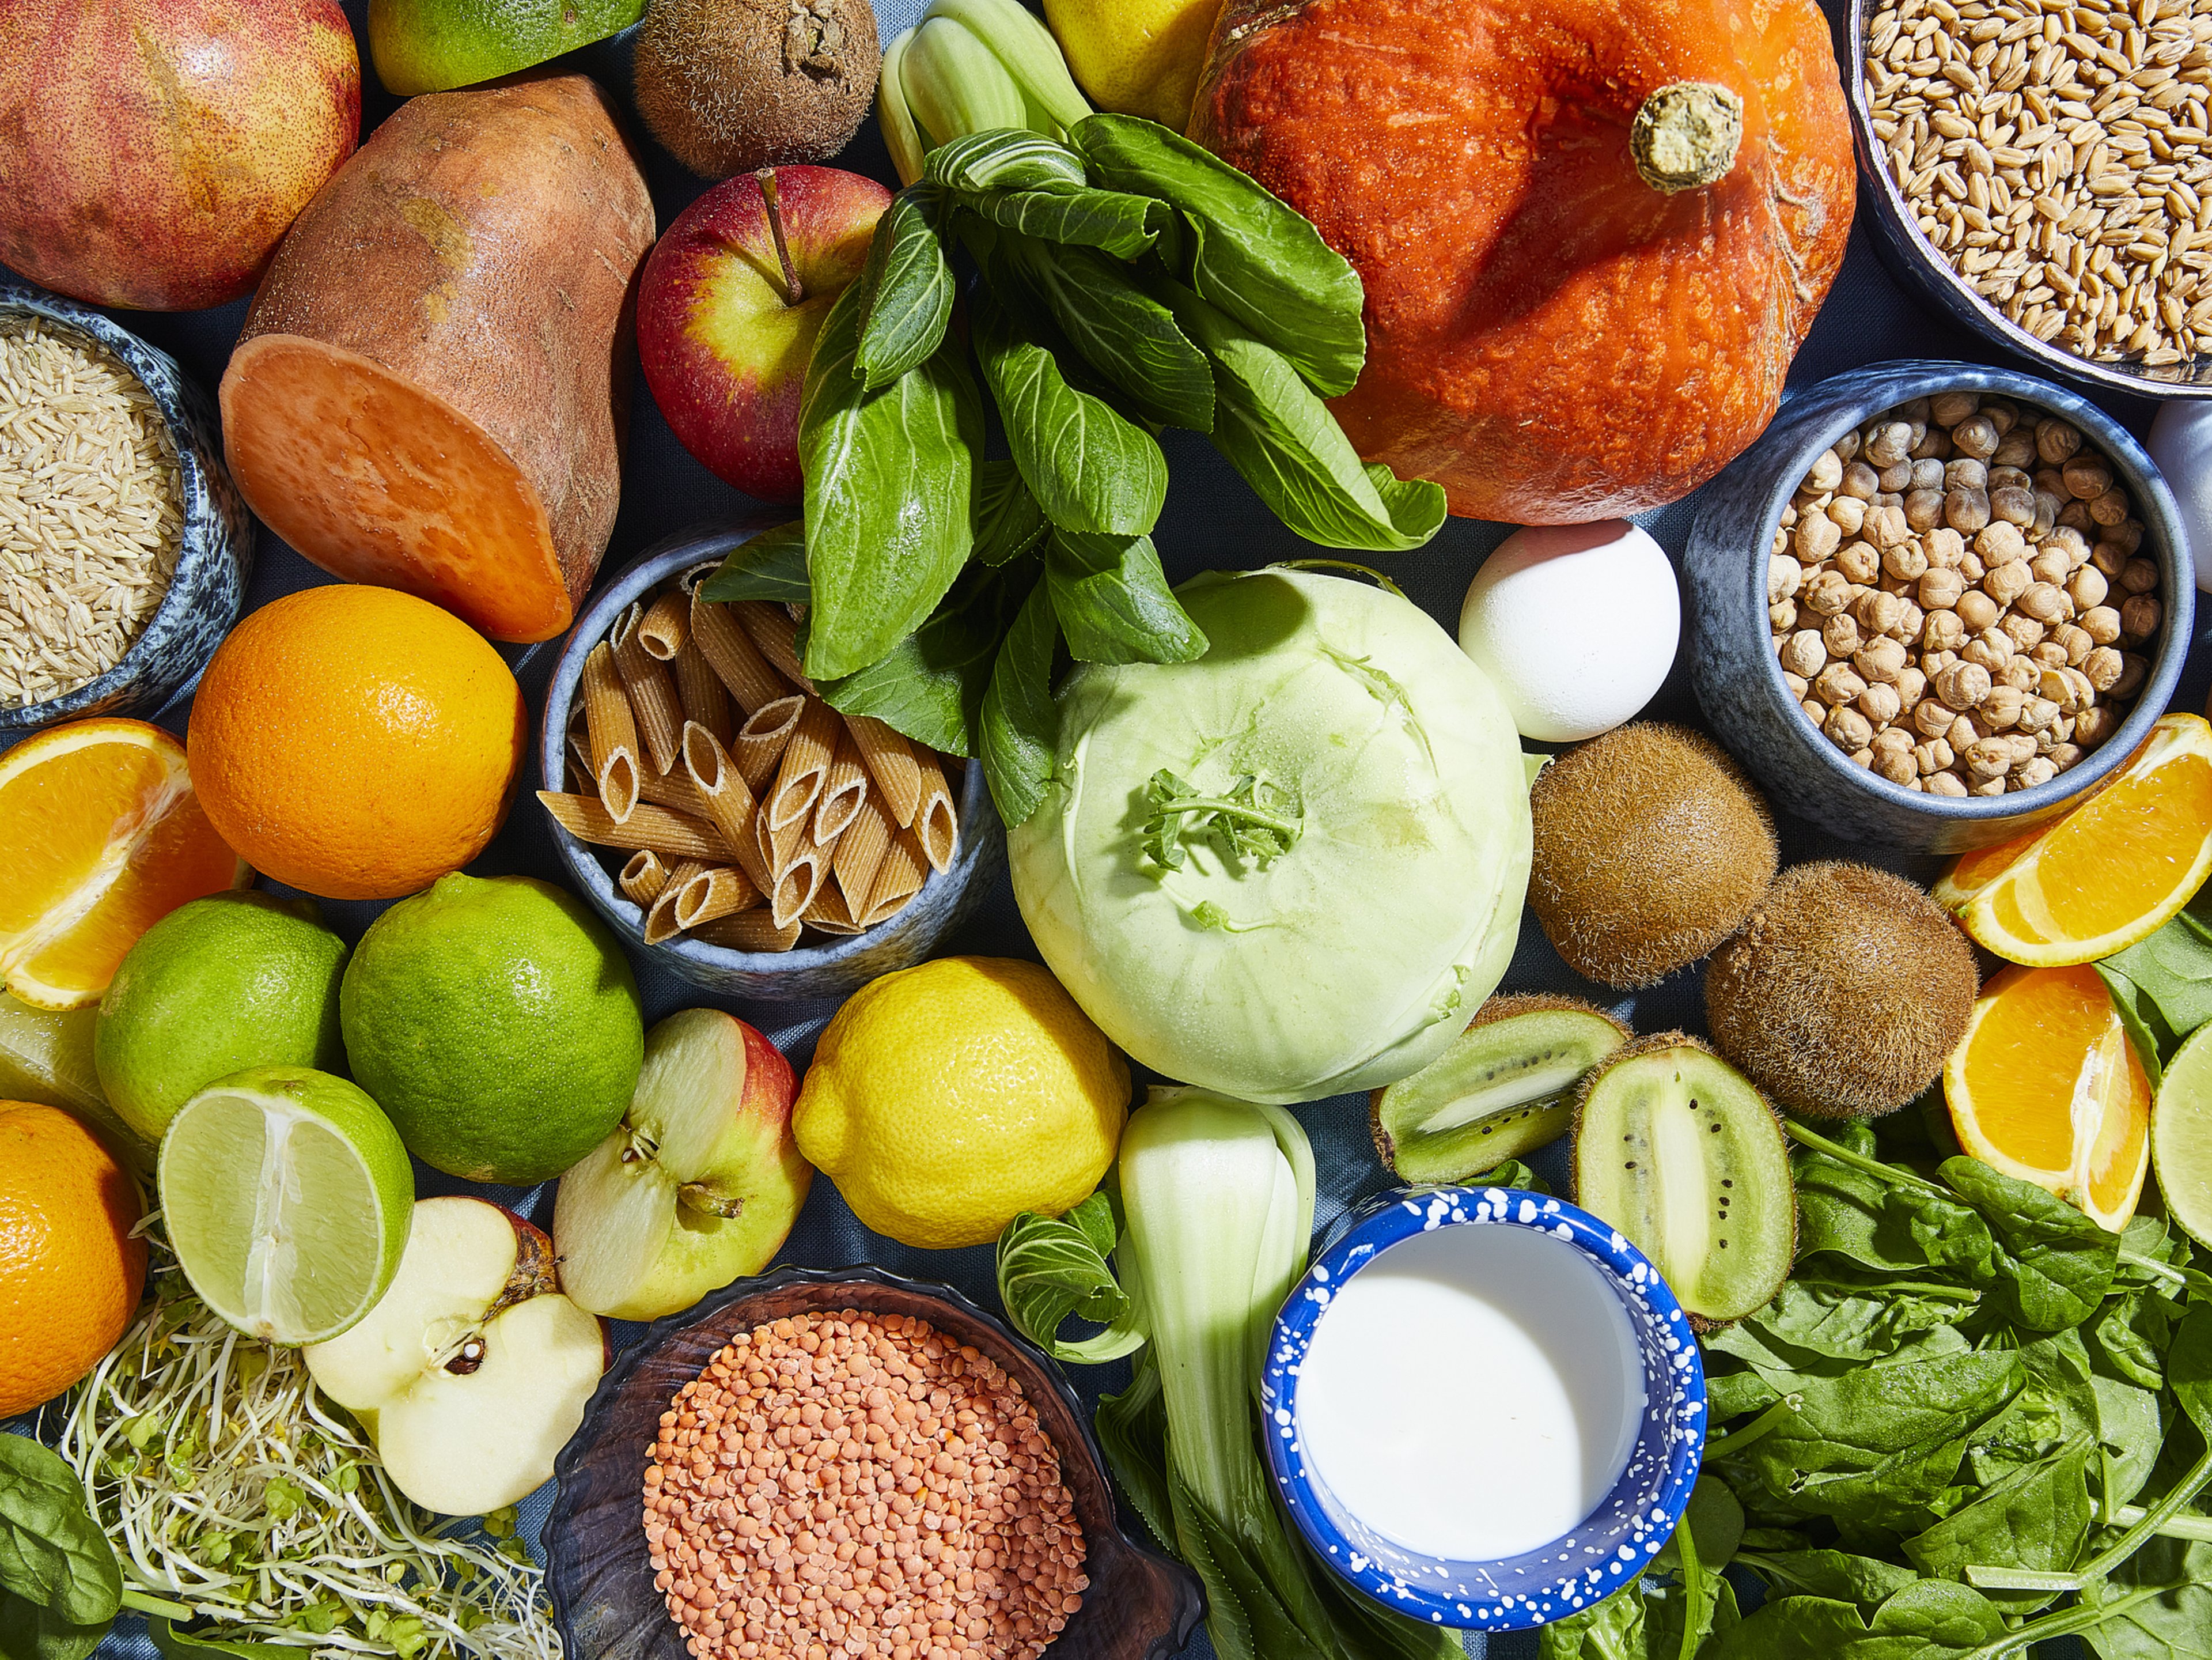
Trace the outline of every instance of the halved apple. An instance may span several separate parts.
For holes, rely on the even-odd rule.
[[[302,1351],[316,1384],[362,1422],[400,1492],[427,1510],[453,1515],[478,1515],[514,1503],[552,1477],[555,1457],[579,1426],[608,1359],[604,1325],[557,1289],[553,1243],[541,1230],[500,1207],[471,1196],[443,1196],[416,1201],[405,1251],[390,1286],[363,1320],[339,1336]]]
[[[673,1014],[647,1033],[642,1072],[624,1122],[560,1180],[554,1223],[562,1286],[579,1306],[611,1317],[646,1322],[689,1307],[707,1293],[765,1267],[787,1237],[809,1191],[814,1170],[799,1152],[790,1128],[796,1082],[787,1061],[757,1030],[718,1010],[694,1009]]]

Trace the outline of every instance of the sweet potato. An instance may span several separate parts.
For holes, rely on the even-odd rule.
[[[547,76],[415,98],[383,125],[310,204],[277,252],[220,386],[228,466],[256,513],[292,546],[334,575],[402,589],[446,607],[495,640],[541,641],[566,629],[604,551],[617,508],[635,274],[654,236],[654,213],[645,183],[605,95],[586,76]]]

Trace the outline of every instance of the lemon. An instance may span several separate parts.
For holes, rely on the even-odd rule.
[[[867,1227],[915,1249],[952,1249],[991,1242],[1020,1211],[1059,1214],[1091,1195],[1111,1163],[1127,1115],[1131,1081],[1125,1061],[1046,969],[1022,960],[951,957],[878,978],[849,999],[823,1031],[793,1111],[793,1130],[801,1153],[830,1179]]]
[[[1045,0],[1046,17],[1082,90],[1102,108],[1151,119],[1182,133],[1187,125],[1214,21],[1221,10],[1222,0]]]

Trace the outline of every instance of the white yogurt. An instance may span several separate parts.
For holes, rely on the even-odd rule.
[[[1349,1512],[1382,1535],[1419,1554],[1462,1561],[1516,1557],[1572,1532],[1595,1511],[1627,1467],[1645,1402],[1640,1350],[1626,1310],[1601,1274],[1573,1244],[1530,1228],[1492,1224],[1442,1226],[1393,1245],[1335,1289],[1299,1369],[1296,1428],[1308,1468]]]

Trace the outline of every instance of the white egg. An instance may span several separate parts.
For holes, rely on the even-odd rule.
[[[1491,554],[1471,585],[1462,608],[1459,637],[1463,651],[1492,678],[1523,737],[1544,742],[1582,741],[1632,718],[1660,689],[1674,660],[1680,633],[1680,604],[1675,573],[1665,552],[1644,531],[1622,520],[1581,525],[1522,527]]]
[[[2195,567],[2197,589],[2212,593],[2212,402],[2178,398],[2163,404],[2151,427],[2147,443],[2148,453],[2176,496]]]

